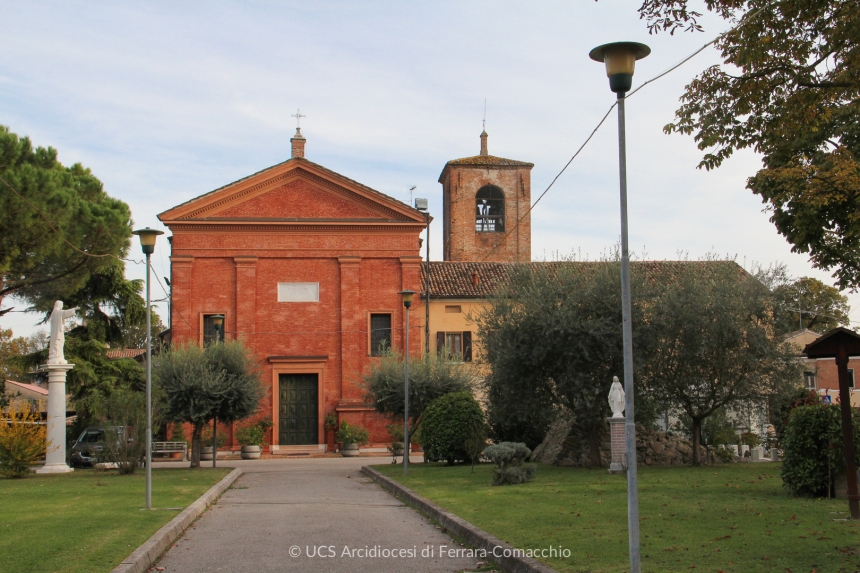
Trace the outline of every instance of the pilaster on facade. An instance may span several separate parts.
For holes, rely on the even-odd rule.
[[[257,256],[237,256],[233,258],[235,266],[235,282],[236,286],[235,297],[235,321],[236,327],[235,338],[244,338],[248,344],[254,345],[253,335],[256,330],[256,272]]]
[[[198,334],[191,306],[193,287],[192,275],[194,256],[186,255],[174,255],[170,257],[171,263],[171,318],[172,340],[197,340]]]
[[[410,312],[410,333],[409,347],[410,355],[415,355],[421,348],[423,323],[419,316],[414,311],[419,307],[420,295],[420,273],[423,260],[420,256],[404,256],[399,258],[401,265],[401,290],[410,290],[417,291]],[[406,323],[406,314],[405,309],[401,304],[401,332],[405,333]],[[401,339],[401,348],[403,348],[403,342]]]
[[[362,401],[361,390],[354,384],[348,383],[349,377],[359,374],[362,368],[364,333],[367,327],[363,322],[363,313],[361,307],[360,264],[361,260],[360,256],[338,256],[338,260],[340,271],[340,303],[341,357],[340,400]]]

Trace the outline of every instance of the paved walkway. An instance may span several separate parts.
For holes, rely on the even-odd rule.
[[[388,457],[372,458],[331,458],[241,461],[218,461],[219,467],[241,467],[244,473],[235,483],[156,564],[171,573],[208,573],[212,572],[249,573],[319,572],[323,573],[392,572],[455,572],[476,567],[479,559],[438,555],[443,545],[450,551],[463,548],[416,512],[401,503],[359,472],[362,465],[386,463]],[[402,550],[403,556],[392,557],[389,552]]]

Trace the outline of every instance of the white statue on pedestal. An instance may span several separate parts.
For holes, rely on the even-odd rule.
[[[77,308],[63,310],[63,302],[59,300],[55,302],[50,319],[51,330],[50,334],[49,351],[47,364],[67,364],[64,355],[64,321],[74,315]]]
[[[49,446],[46,452],[46,463],[35,471],[40,474],[51,473],[65,473],[73,471],[66,463],[66,373],[75,366],[66,362],[63,351],[64,347],[64,321],[74,315],[76,309],[63,310],[63,301],[56,301],[50,317],[51,331],[47,364],[39,369],[48,371],[48,396],[47,435]]]
[[[623,412],[625,408],[625,392],[616,375],[615,377],[614,375],[608,398],[608,401],[613,413],[613,418],[624,418]]]

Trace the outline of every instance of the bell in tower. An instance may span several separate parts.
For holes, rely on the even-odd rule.
[[[530,206],[530,174],[533,164],[489,155],[487,142],[488,136],[484,130],[480,136],[481,146],[479,155],[448,161],[439,178],[443,191],[444,261],[478,262],[485,261],[502,262],[529,262],[531,258],[530,216],[526,214]]]

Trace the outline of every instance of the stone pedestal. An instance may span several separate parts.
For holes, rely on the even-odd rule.
[[[74,471],[66,464],[66,373],[73,368],[74,364],[48,364],[42,368],[48,371],[49,384],[48,393],[47,439],[48,443],[45,465],[37,470],[36,473],[44,474],[49,473],[66,473]]]
[[[780,459],[779,452],[777,448],[771,448],[770,451],[770,457],[773,462],[777,462],[781,460]]]
[[[611,417],[607,419],[610,425],[611,447],[611,463],[608,472],[611,474],[618,474],[626,472],[626,419],[623,417]]]
[[[751,448],[751,462],[760,462],[764,460],[764,448],[761,447]]]

